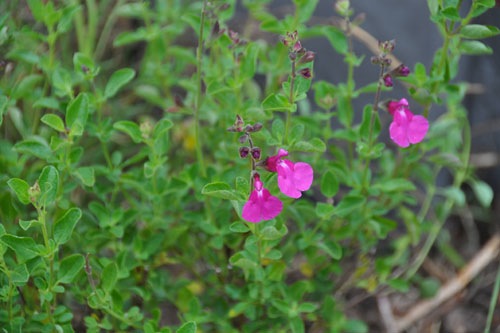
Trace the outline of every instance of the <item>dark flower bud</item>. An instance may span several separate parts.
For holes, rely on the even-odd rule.
[[[293,52],[290,52],[289,54],[289,58],[291,61],[295,61],[297,57],[297,54]]]
[[[315,57],[315,53],[311,51],[306,51],[305,53],[300,59],[298,63],[300,64],[312,62],[313,61]]]
[[[293,51],[297,53],[301,51],[303,49],[300,41],[296,41],[293,47]]]
[[[405,77],[409,75],[410,73],[410,69],[406,66],[403,64],[402,64],[398,66],[398,67],[394,69],[392,74],[395,76]]]
[[[385,74],[383,78],[384,85],[387,87],[391,87],[393,86],[393,82],[392,78],[390,74]]]
[[[256,147],[252,148],[251,152],[253,159],[258,160],[261,158],[261,149],[259,147]]]
[[[253,131],[256,132],[261,130],[263,126],[262,123],[255,123],[253,126]]]
[[[246,125],[244,129],[245,132],[252,132],[254,131],[254,127],[251,125]]]
[[[248,134],[245,134],[241,136],[240,135],[239,139],[238,139],[241,144],[244,144],[248,139]]]
[[[390,65],[392,62],[393,61],[389,58],[384,57],[382,60],[382,64],[385,66],[390,66]]]
[[[293,40],[294,41],[296,41],[298,38],[298,33],[296,29],[294,32],[290,33],[288,33],[289,38]]]
[[[299,74],[306,79],[311,79],[312,77],[312,73],[310,68],[304,68],[299,71]]]
[[[238,44],[240,42],[239,35],[238,33],[232,30],[229,30],[228,32],[229,36],[233,42],[233,43]]]
[[[89,68],[87,66],[83,65],[81,65],[81,69],[83,73],[88,74],[89,70]]]
[[[241,147],[240,146],[239,151],[240,158],[246,158],[250,152],[250,148],[248,147]]]

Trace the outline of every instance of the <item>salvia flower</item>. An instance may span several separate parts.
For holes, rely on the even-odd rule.
[[[420,115],[414,115],[409,109],[409,105],[407,100],[403,98],[399,101],[392,101],[388,103],[387,107],[390,114],[393,115],[393,120],[389,129],[391,139],[399,146],[403,148],[407,147],[411,144],[415,144],[420,142],[424,139],[429,127],[429,123],[427,119]]]
[[[276,197],[271,195],[268,189],[264,188],[263,184],[258,174],[254,174],[254,190],[252,191],[248,200],[243,207],[242,214],[242,218],[249,222],[256,223],[267,220],[271,220],[280,214],[284,204]]]
[[[283,194],[292,198],[299,198],[302,194],[301,192],[309,189],[313,180],[313,169],[309,164],[302,162],[293,163],[290,160],[282,159],[283,157],[288,156],[288,152],[283,149],[279,149],[278,154],[267,158],[266,163],[266,168],[272,172],[277,172],[278,176],[278,187]]]

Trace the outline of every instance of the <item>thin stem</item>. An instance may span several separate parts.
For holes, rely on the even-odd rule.
[[[291,104],[292,106],[295,102],[294,95],[294,90],[296,75],[296,61],[294,58],[291,62],[290,86],[289,96],[288,97],[290,106]],[[288,134],[290,129],[291,117],[291,111],[287,111],[286,116],[285,131],[283,140],[285,145],[288,143]]]
[[[500,289],[500,263],[499,265],[496,278],[495,283],[491,297],[489,308],[486,325],[485,328],[484,333],[490,333],[490,331],[492,323],[494,311],[497,303]]]
[[[202,88],[203,84],[202,79],[202,65],[203,43],[204,42],[203,38],[206,12],[207,0],[204,0],[202,9],[200,26],[197,53],[197,66],[196,79],[198,86],[197,93],[195,97],[194,113],[195,123],[195,131],[196,151],[197,159],[199,166],[200,174],[203,178],[206,177],[206,172],[203,153],[202,148],[202,143],[200,139],[200,121],[199,116],[201,107],[202,99]]]
[[[444,217],[433,223],[427,239],[411,267],[406,273],[406,278],[411,278],[418,270],[423,263],[428,254],[435,242],[446,220]],[[461,159],[464,166],[456,174],[452,187],[458,189],[465,179],[467,172],[470,153],[471,143],[470,126],[466,118],[464,120],[464,148]],[[442,216],[448,216],[454,204],[454,199],[447,197],[442,210]]]

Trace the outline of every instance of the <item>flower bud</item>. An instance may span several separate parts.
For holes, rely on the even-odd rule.
[[[31,202],[34,203],[37,201],[41,194],[41,190],[37,180],[35,183],[35,184],[28,189],[28,194]]]
[[[395,41],[394,39],[392,40],[381,42],[379,40],[379,50],[384,53],[389,54],[394,50],[395,46]]]
[[[299,73],[303,78],[307,79],[311,79],[312,77],[312,73],[310,68],[304,68],[300,70]]]
[[[312,62],[313,61],[315,57],[315,53],[311,51],[306,51],[305,53],[300,59],[298,63],[300,64]]]
[[[255,123],[253,126],[253,131],[255,132],[260,131],[263,127],[262,123]]]
[[[372,56],[370,59],[371,63],[375,65],[380,65],[382,61],[382,58],[379,56]]]
[[[215,23],[212,29],[212,35],[218,35],[220,32],[220,26],[219,21],[215,21]]]
[[[241,147],[240,146],[239,151],[240,158],[246,158],[250,152],[250,148],[248,147]]]
[[[297,57],[297,54],[293,52],[290,52],[289,54],[289,58],[291,61],[295,61]]]
[[[146,139],[150,138],[150,137],[153,132],[154,127],[150,120],[144,120],[140,125],[141,138]]]
[[[403,63],[393,70],[392,74],[397,77],[397,76],[401,77],[405,77],[409,75],[410,73],[410,69],[406,66]]]
[[[247,135],[249,134],[243,134],[245,135],[240,136],[238,140],[241,144],[243,144],[247,141],[249,136]]]
[[[258,160],[261,158],[261,149],[259,147],[256,147],[252,148],[251,152],[253,159]]]
[[[246,125],[244,129],[245,132],[254,132],[254,127],[251,125]]]
[[[293,51],[297,53],[301,51],[303,49],[300,41],[296,41],[293,47]]]
[[[391,87],[393,86],[393,82],[392,78],[390,74],[385,74],[383,77],[383,81],[385,86],[387,87]]]
[[[346,17],[344,16],[349,16],[350,12],[349,14],[350,1],[348,0],[337,0],[334,7],[336,12],[340,15]]]

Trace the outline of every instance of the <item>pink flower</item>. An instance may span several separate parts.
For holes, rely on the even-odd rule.
[[[301,192],[309,189],[313,180],[313,169],[309,164],[302,162],[294,163],[288,160],[283,160],[281,157],[288,156],[288,152],[283,149],[279,149],[278,154],[270,157],[266,161],[266,166],[269,171],[278,173],[278,186],[283,194],[293,198],[299,198],[302,194]]]
[[[249,222],[256,223],[266,220],[270,220],[279,215],[282,210],[283,206],[282,202],[276,197],[271,195],[269,191],[263,187],[263,184],[258,174],[254,175],[254,188],[248,200],[243,207],[242,214],[243,219]]]
[[[415,144],[421,142],[424,138],[428,130],[429,126],[428,120],[424,117],[419,115],[414,115],[408,108],[409,105],[407,100],[403,98],[399,101],[390,101],[387,106],[389,112],[394,117],[389,129],[391,139],[398,145],[403,148],[407,147],[411,144]]]

